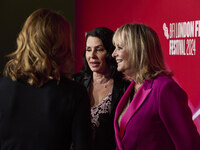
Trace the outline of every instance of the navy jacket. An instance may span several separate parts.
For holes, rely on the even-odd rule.
[[[0,79],[0,146],[0,150],[6,150],[10,149],[15,150],[69,150],[72,142],[74,143],[74,150],[86,150],[90,149],[91,140],[90,107],[89,99],[86,88],[68,79],[61,79],[60,84],[57,85],[56,81],[50,81],[42,87],[38,88],[34,86],[30,86],[29,84],[17,81],[13,81],[8,77]]]

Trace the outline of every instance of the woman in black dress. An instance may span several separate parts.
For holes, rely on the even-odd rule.
[[[106,27],[99,27],[89,32],[86,36],[86,45],[84,54],[83,58],[84,62],[84,66],[81,72],[73,75],[73,79],[83,84],[87,89],[90,97],[91,107],[91,114],[92,118],[91,121],[93,126],[93,130],[94,150],[114,150],[115,148],[114,129],[113,125],[115,109],[121,97],[129,84],[129,82],[123,80],[123,76],[117,70],[117,65],[115,61],[112,57],[112,53],[115,48],[112,43],[112,39],[114,32]]]

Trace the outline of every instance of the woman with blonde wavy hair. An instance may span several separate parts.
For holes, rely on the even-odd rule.
[[[192,120],[192,114],[190,109],[188,106],[188,97],[184,90],[173,80],[172,75],[166,68],[159,39],[157,33],[151,28],[143,24],[126,24],[118,28],[113,37],[113,42],[116,47],[112,55],[115,59],[117,63],[117,70],[123,73],[127,79],[131,80],[131,83],[119,102],[115,112],[114,124],[116,144],[117,146],[116,150],[200,150],[200,137]]]
[[[91,136],[90,111],[90,104],[86,89],[82,86],[67,78],[71,75],[72,67],[72,46],[71,27],[67,20],[60,14],[50,9],[43,8],[35,11],[28,17],[17,39],[17,50],[9,55],[10,59],[6,65],[4,71],[4,77],[0,81],[0,146],[2,150],[7,149],[20,150],[24,149],[28,150],[37,149],[49,150],[70,149],[72,142],[75,150],[87,150],[91,148],[90,143]]]

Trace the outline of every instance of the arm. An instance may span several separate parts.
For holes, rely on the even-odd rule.
[[[197,131],[195,124],[193,123],[191,110],[190,109],[188,105],[188,99],[187,95],[174,81],[170,81],[165,84],[160,88],[159,99],[159,112],[162,120],[174,144],[177,150],[200,150],[200,137]]]

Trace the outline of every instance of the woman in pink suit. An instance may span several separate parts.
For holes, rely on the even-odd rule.
[[[127,79],[128,79],[132,82],[122,97],[116,109],[114,123],[116,143],[117,143],[117,150],[200,150],[200,137],[192,120],[192,113],[188,106],[188,99],[187,95],[183,90],[172,78],[172,74],[166,69],[163,57],[161,46],[156,32],[146,25],[140,24],[126,24],[119,28],[115,33],[113,38],[113,42],[116,48],[112,55],[116,60],[118,66],[117,70],[123,73]]]

